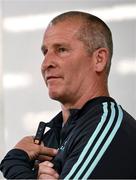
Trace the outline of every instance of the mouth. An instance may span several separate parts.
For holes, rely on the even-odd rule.
[[[50,76],[46,78],[46,81],[54,80],[59,78],[61,77],[52,76]]]

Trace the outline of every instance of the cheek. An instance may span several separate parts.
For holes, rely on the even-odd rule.
[[[65,59],[65,65],[64,63],[62,67],[63,71],[64,75],[65,73],[65,83],[70,86],[70,85],[73,86],[75,85],[76,86],[82,82],[86,77],[87,76],[89,75],[91,70],[90,59],[87,59],[87,57],[82,55],[77,55],[76,53],[76,56],[70,56],[73,58]]]
[[[74,68],[73,66],[70,66],[69,70],[67,69],[65,80],[65,82],[69,89],[77,88],[79,85],[80,84],[81,84],[82,79],[82,75],[81,70],[77,67]]]

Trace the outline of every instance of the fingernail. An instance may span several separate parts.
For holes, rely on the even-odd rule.
[[[54,153],[57,154],[58,152],[58,150],[54,149]]]
[[[49,162],[48,161],[48,166],[51,167],[55,166],[54,165],[53,163]]]
[[[55,175],[57,179],[59,176],[56,172]]]

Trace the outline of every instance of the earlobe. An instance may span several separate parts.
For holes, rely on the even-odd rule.
[[[99,48],[99,49],[95,51],[95,71],[97,72],[101,72],[105,70],[106,68],[107,63],[108,59],[108,50],[105,48]]]

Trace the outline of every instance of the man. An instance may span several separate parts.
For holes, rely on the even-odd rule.
[[[42,45],[42,51],[44,55],[44,59],[41,68],[43,77],[48,88],[50,98],[60,102],[62,111],[48,124],[51,129],[44,135],[42,145],[34,144],[33,137],[25,137],[6,155],[1,164],[1,170],[6,178],[27,179],[100,179],[115,179],[126,178],[131,179],[136,178],[136,121],[126,112],[110,97],[107,84],[110,68],[113,48],[112,41],[112,36],[109,28],[103,21],[93,15],[82,12],[73,11],[61,14],[52,20],[45,32]],[[40,160],[38,169],[34,167],[35,160]]]

